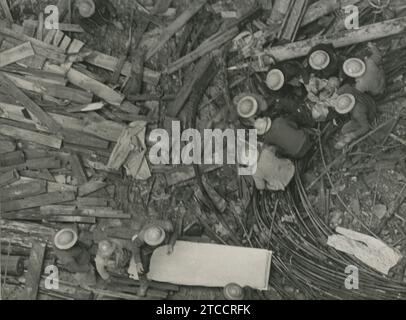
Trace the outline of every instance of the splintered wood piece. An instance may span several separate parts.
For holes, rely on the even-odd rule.
[[[289,41],[293,41],[301,24],[308,5],[308,0],[297,0],[292,2],[287,16],[281,28],[279,33],[278,38]]]
[[[68,71],[67,76],[68,80],[73,84],[79,87],[89,91],[93,93],[97,96],[103,99],[107,102],[111,104],[116,106],[121,104],[124,100],[124,96],[115,91],[109,87],[95,80],[76,70],[72,68]]]
[[[167,182],[167,186],[169,187],[184,182],[186,182],[195,178],[195,172],[193,166],[183,166],[179,168],[166,173],[165,176]],[[206,173],[219,169],[223,166],[220,165],[211,165],[213,166],[208,166],[203,169],[203,172]]]
[[[13,18],[9,7],[7,1],[8,0],[0,0],[0,5],[3,10],[4,13],[8,21],[13,22]]]
[[[41,126],[46,126],[49,131],[55,134],[59,132],[61,128],[59,124],[53,119],[40,107],[33,101],[13,83],[11,82],[3,72],[0,72],[0,87],[6,90],[7,94],[11,96],[24,105],[27,109],[29,111],[36,117],[38,122],[37,124]]]
[[[364,26],[356,30],[347,31],[342,34],[338,35],[321,36],[284,45],[272,47],[265,50],[265,53],[273,57],[277,61],[284,61],[298,58],[306,56],[315,45],[322,44],[332,44],[335,48],[339,48],[349,46],[356,44],[375,40],[404,33],[406,26],[406,17],[403,17]]]
[[[62,145],[62,139],[56,137],[35,132],[7,125],[0,125],[0,134],[11,137],[17,139],[33,142],[42,145],[57,149],[60,149]]]
[[[7,188],[0,189],[0,201],[7,201],[21,199],[28,197],[35,196],[41,194],[46,193],[46,188],[47,186],[46,181],[34,181],[30,182],[19,184],[15,186],[11,186]]]
[[[123,130],[121,136],[120,136],[114,149],[111,154],[107,167],[114,170],[119,170],[121,166],[125,163],[129,155],[135,148],[135,144],[137,140],[136,137],[145,127],[145,123],[141,123],[135,126],[127,128]]]
[[[131,76],[126,88],[125,89],[125,93],[127,97],[130,95],[135,95],[141,93],[144,73],[144,63],[146,51],[143,49],[139,49],[136,53],[133,58],[132,65]]]
[[[182,109],[186,103],[189,98],[196,83],[200,81],[211,63],[213,63],[213,59],[208,56],[206,56],[199,61],[194,68],[192,72],[189,72],[186,76],[190,75],[189,77],[180,90],[176,98],[169,106],[167,111],[168,115],[172,117],[176,117]]]
[[[16,45],[25,42],[29,41],[33,47],[35,54],[42,56],[58,63],[64,63],[66,59],[66,55],[64,53],[62,49],[46,43],[37,39],[15,31],[11,29],[2,27],[0,30],[0,34],[6,37],[8,41],[9,41]]]
[[[233,39],[238,35],[239,31],[238,27],[233,27],[220,35],[210,40],[203,43],[197,48],[193,51],[169,65],[167,72],[169,75],[181,69],[187,65],[208,54],[212,52]]]
[[[194,0],[185,11],[176,18],[174,22],[173,22],[168,26],[163,31],[155,46],[149,50],[146,56],[146,60],[148,60],[160,50],[170,38],[176,34],[176,33],[206,4],[207,0]]]
[[[44,260],[46,247],[46,244],[40,243],[38,242],[34,242],[32,247],[31,252],[28,263],[28,271],[27,271],[25,287],[26,300],[36,300],[38,294]]]
[[[72,154],[69,161],[70,162],[73,176],[77,179],[78,184],[81,185],[85,184],[88,180],[83,166],[81,160],[77,154]]]
[[[12,170],[3,174],[0,174],[0,187],[2,187],[10,184],[19,180],[21,178],[16,170]]]
[[[82,197],[97,191],[107,186],[107,183],[99,181],[90,181],[80,186],[79,187],[78,192],[78,196],[81,197]]]
[[[72,192],[51,192],[53,193],[48,193],[32,197],[28,197],[24,199],[4,202],[2,205],[3,212],[8,212],[39,207],[52,204],[61,203],[69,201],[73,201],[75,198],[75,194]]]
[[[31,45],[30,42],[27,42],[10,49],[0,52],[0,67],[3,67],[21,60],[35,55],[35,54]]]

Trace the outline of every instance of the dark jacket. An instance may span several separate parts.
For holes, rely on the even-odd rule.
[[[300,158],[304,156],[311,146],[310,140],[308,134],[303,130],[299,129],[296,123],[292,121],[288,120],[284,118],[278,118],[274,120],[273,119],[271,129],[263,136],[264,143],[269,145],[273,145],[279,148],[282,155],[294,158]]]
[[[61,250],[54,247],[54,251],[57,258],[62,266],[68,271],[74,273],[85,273],[91,270],[90,258],[91,259],[89,252],[83,243],[78,242],[75,246],[70,249],[66,250]]]

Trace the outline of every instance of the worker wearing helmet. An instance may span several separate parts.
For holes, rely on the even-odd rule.
[[[78,241],[78,236],[76,231],[70,228],[66,228],[59,231],[55,234],[53,243],[54,245],[54,252],[59,262],[63,267],[63,268],[72,273],[76,273],[74,277],[81,286],[87,286],[94,285],[96,280],[95,277],[94,269],[90,262],[91,260],[90,253],[84,244]]]
[[[150,259],[155,249],[166,244],[168,245],[168,254],[172,254],[177,237],[178,231],[170,220],[162,220],[160,221],[155,221],[152,223],[148,223],[144,225],[138,234],[134,236],[132,240],[133,246],[133,258],[135,262],[138,275],[140,282],[140,286],[138,294],[140,296],[145,296],[148,286],[147,274],[149,271]]]
[[[112,270],[120,272],[129,262],[131,257],[131,253],[127,250],[121,242],[117,240],[102,240],[98,245],[98,250],[95,259],[96,269],[102,279],[106,281],[110,280],[110,275],[108,270]]]

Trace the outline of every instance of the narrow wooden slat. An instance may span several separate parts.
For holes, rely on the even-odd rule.
[[[29,42],[27,42],[10,49],[0,52],[0,67],[3,67],[21,60],[35,55],[35,54],[31,45]]]
[[[76,195],[72,192],[54,192],[52,193],[43,194],[38,196],[30,197],[20,200],[4,202],[2,205],[3,212],[17,211],[19,210],[39,207],[51,204],[61,203],[74,200]]]
[[[45,255],[46,245],[42,243],[35,242],[32,247],[28,265],[28,271],[26,276],[25,291],[27,300],[36,300],[37,298],[41,278],[44,259]]]

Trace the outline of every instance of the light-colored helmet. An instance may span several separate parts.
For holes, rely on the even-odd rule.
[[[337,100],[335,106],[335,110],[340,114],[346,114],[352,111],[355,106],[356,102],[354,95],[350,94],[343,94],[339,96],[338,95]]]
[[[75,2],[81,16],[85,18],[88,18],[92,16],[95,12],[96,8],[95,4],[93,0],[79,0]]]
[[[61,250],[67,250],[72,248],[76,243],[78,239],[78,236],[76,232],[72,229],[66,228],[67,229],[63,229],[56,233],[54,237],[54,241],[55,247]]]
[[[312,69],[317,70],[319,71],[324,69],[327,68],[331,61],[330,55],[325,51],[323,50],[316,50],[310,55],[309,60],[309,65],[310,65]]]
[[[153,247],[158,246],[163,243],[164,239],[165,241],[166,234],[163,228],[162,228],[158,226],[152,226],[147,228],[144,234],[144,239],[145,243]]]
[[[266,83],[269,89],[270,89],[274,91],[280,90],[283,86],[285,82],[285,77],[282,71],[278,69],[271,69],[268,74],[267,76]]]
[[[225,298],[228,300],[243,300],[244,298],[244,291],[242,287],[237,284],[233,283],[230,283],[224,287],[223,293]]]
[[[268,117],[264,118],[259,118],[255,121],[255,125],[254,126],[257,131],[257,134],[261,136],[263,135],[269,131],[272,125],[272,120]]]
[[[240,117],[245,119],[253,117],[257,112],[258,110],[258,101],[253,96],[249,95],[242,97],[238,102],[237,107],[237,111]]]
[[[352,78],[356,78],[360,77],[364,75],[366,71],[366,65],[364,61],[360,59],[356,58],[350,58],[345,61],[343,65],[343,70],[346,75]]]

